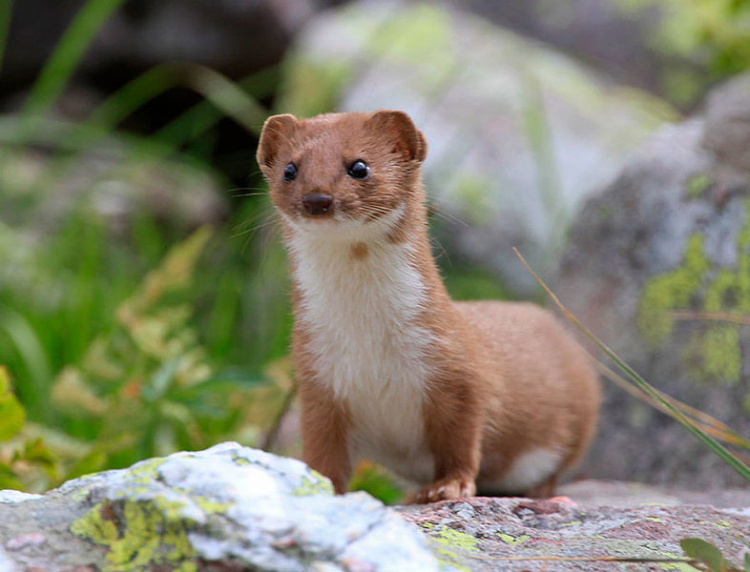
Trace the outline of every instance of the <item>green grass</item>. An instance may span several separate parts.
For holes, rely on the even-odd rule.
[[[4,365],[27,418],[22,430],[0,445],[0,481],[37,491],[85,471],[126,465],[145,457],[181,448],[196,448],[229,438],[256,445],[264,421],[253,418],[249,410],[273,407],[281,390],[263,372],[287,351],[290,323],[285,257],[271,225],[263,226],[270,211],[267,201],[243,190],[230,191],[234,186],[213,164],[213,130],[222,120],[231,119],[250,134],[256,134],[268,112],[257,101],[272,94],[278,73],[271,68],[236,83],[209,69],[191,64],[157,66],[116,91],[80,123],[51,118],[48,114],[66,88],[88,47],[122,0],[88,0],[65,33],[34,84],[19,116],[1,118],[0,195],[3,205],[0,222],[0,364]],[[64,216],[53,216],[49,225],[38,222],[47,202],[57,200],[55,185],[88,169],[92,154],[109,160],[109,168],[87,185],[110,179],[131,185],[135,170],[175,168],[185,177],[207,175],[226,190],[222,198],[230,212],[191,255],[191,270],[185,282],[166,289],[164,297],[146,303],[143,292],[154,286],[154,275],[167,285],[178,277],[162,271],[176,252],[184,252],[191,229],[179,219],[157,220],[147,209],[133,213],[126,229],[116,232],[92,205],[92,189],[78,188],[79,198],[69,201]],[[160,129],[147,136],[124,132],[119,126],[148,103],[174,87],[193,89],[203,99]],[[0,5],[0,56],[7,36],[11,2]],[[22,170],[27,155],[42,156],[32,176]],[[127,319],[132,300],[141,300],[141,307]],[[248,175],[257,170],[248,159]]]

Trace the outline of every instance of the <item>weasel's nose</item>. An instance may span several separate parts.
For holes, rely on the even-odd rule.
[[[333,198],[329,195],[321,193],[316,193],[312,194],[309,194],[303,197],[302,202],[306,212],[311,215],[322,215],[330,212],[333,202]]]

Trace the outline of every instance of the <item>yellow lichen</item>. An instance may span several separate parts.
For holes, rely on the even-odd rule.
[[[497,533],[498,537],[505,543],[509,545],[514,546],[522,544],[531,538],[529,535],[522,535],[515,537],[511,535],[503,533]]]
[[[659,343],[671,334],[673,324],[673,320],[669,314],[671,310],[687,308],[695,292],[700,288],[709,267],[709,262],[704,252],[704,240],[702,236],[696,234],[689,238],[684,259],[684,266],[653,278],[644,289],[638,313],[638,325],[641,331],[648,341],[652,343]]]
[[[149,502],[125,501],[121,504],[113,505],[106,501],[97,504],[86,514],[71,525],[71,530],[75,535],[107,548],[105,572],[141,570],[150,566],[167,565],[183,572],[192,572],[196,570],[194,560],[196,555],[187,537],[188,521],[179,514],[182,504],[159,499]]]
[[[430,537],[444,545],[456,549],[468,551],[477,551],[478,540],[469,534],[461,532],[449,527],[438,527],[430,533]]]
[[[457,564],[461,560],[460,551],[476,552],[478,550],[477,546],[479,541],[470,535],[445,526],[438,526],[428,523],[422,523],[421,526],[429,531],[428,536],[439,561],[444,566],[454,570],[459,570],[469,572],[470,568]]]
[[[704,251],[704,238],[696,233],[689,238],[682,266],[653,278],[644,288],[638,311],[638,326],[647,341],[656,344],[663,342],[672,332],[674,322],[672,312],[682,310],[693,310],[716,315],[720,314],[739,317],[750,314],[750,198],[745,203],[746,220],[737,237],[737,268],[721,268],[712,273],[710,263]],[[739,324],[700,319],[700,330],[693,332],[691,340],[685,349],[684,360],[695,365],[690,372],[697,378],[736,383],[740,381],[742,369],[742,353]],[[696,314],[696,324],[700,317]]]
[[[741,375],[742,359],[739,333],[736,325],[711,326],[702,338],[702,355],[703,359],[702,370],[706,377],[710,379],[725,380],[735,383],[739,381]]]
[[[706,173],[698,173],[691,176],[687,179],[685,184],[687,197],[694,199],[702,195],[712,184],[711,178]]]
[[[311,470],[312,477],[304,476],[301,484],[291,491],[293,496],[308,496],[320,494],[333,495],[334,491],[333,487],[330,481],[318,472]]]

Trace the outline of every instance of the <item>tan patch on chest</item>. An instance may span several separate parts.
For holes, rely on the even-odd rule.
[[[350,247],[350,252],[352,259],[357,260],[363,260],[367,258],[369,254],[369,248],[367,244],[363,242],[357,242]]]

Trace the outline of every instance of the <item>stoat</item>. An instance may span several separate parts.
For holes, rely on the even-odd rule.
[[[300,392],[303,458],[310,466],[330,478],[337,493],[344,493],[354,464],[363,457],[378,462],[419,487],[417,503],[482,494],[552,495],[559,475],[579,459],[593,437],[601,398],[599,382],[586,354],[549,312],[533,304],[490,301],[453,302],[445,289],[430,249],[421,167],[427,153],[427,141],[406,113],[398,111],[328,114],[304,120],[287,114],[270,117],[263,128],[257,153],[258,163],[268,182],[272,201],[282,218],[293,278],[293,358]]]

